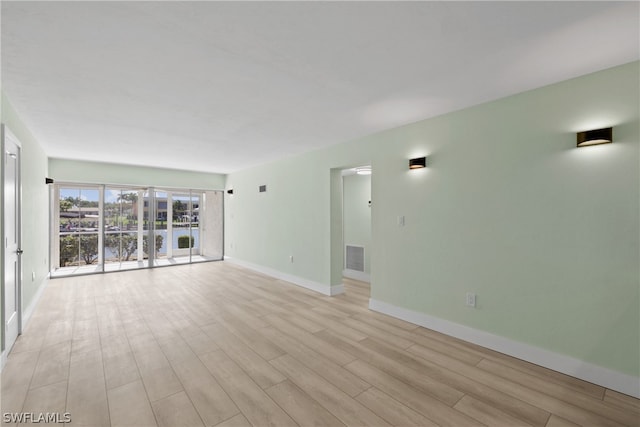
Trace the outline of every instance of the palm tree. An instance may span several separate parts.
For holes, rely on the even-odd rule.
[[[120,202],[124,201],[131,202],[132,204],[137,201],[138,197],[138,194],[134,192],[131,192],[127,193],[122,193],[119,195],[117,200]]]
[[[126,193],[122,193],[118,196],[117,201],[121,203],[126,202],[131,202],[131,212],[134,212],[135,208],[135,205],[138,199],[138,194],[134,192],[130,192]]]

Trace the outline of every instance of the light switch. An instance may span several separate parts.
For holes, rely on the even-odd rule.
[[[403,227],[405,224],[405,216],[398,216],[397,219],[397,224],[399,227]]]

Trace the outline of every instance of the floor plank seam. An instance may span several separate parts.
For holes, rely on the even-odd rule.
[[[637,425],[640,420],[640,401],[553,371],[368,310],[367,288],[345,280],[346,294],[330,298],[271,278],[218,264],[140,273],[62,279],[46,289],[28,328],[11,353],[3,378],[20,368],[32,366],[29,373],[12,375],[17,385],[13,399],[20,410],[32,410],[37,399],[60,391],[65,397],[48,399],[51,405],[77,410],[77,422],[88,422],[92,410],[79,407],[84,386],[92,393],[89,401],[106,425],[117,425],[124,414],[112,418],[113,412],[126,409],[161,427],[173,417],[162,405],[184,411],[193,423],[211,426],[233,421],[257,423],[256,413],[299,425],[325,416],[340,416],[340,423],[362,425],[364,418],[377,423],[407,424],[421,419],[425,424],[447,420],[439,418],[448,413],[455,419],[492,425],[529,423],[538,427],[570,422],[591,425]],[[205,372],[210,385],[219,387],[216,396],[229,402],[219,417],[206,412],[190,378],[197,381]],[[238,372],[253,398],[245,399],[233,381],[230,372]],[[88,374],[97,381],[92,386],[81,385]],[[224,360],[230,362],[221,372],[214,363]],[[190,368],[189,361],[193,356],[202,367]],[[254,410],[246,404],[253,401],[264,407]],[[126,406],[127,393],[131,393],[135,403]],[[294,409],[296,402],[303,403],[305,410]],[[117,371],[133,363],[123,374]],[[154,372],[163,375],[156,381]]]

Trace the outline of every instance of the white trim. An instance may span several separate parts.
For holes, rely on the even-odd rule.
[[[300,277],[292,275],[267,267],[255,264],[242,260],[225,256],[224,260],[242,267],[282,280],[289,282],[294,284],[329,296],[333,296],[344,292],[344,286],[342,284],[331,286]]]
[[[22,163],[22,143],[12,131],[5,123],[1,123],[0,128],[2,160],[4,162],[8,141],[15,145],[18,150],[17,159],[15,168],[16,200],[16,213],[15,224],[17,239],[17,250],[21,249],[23,242],[23,223],[22,218],[23,212]],[[18,255],[16,260],[17,270],[17,274],[14,285],[15,285],[17,305],[16,309],[17,319],[17,333],[16,340],[20,334],[23,327],[22,293],[23,281],[23,266],[22,256]],[[8,353],[15,343],[15,339],[10,345],[9,349],[7,349],[7,323],[4,302],[0,311],[0,321],[4,328],[0,342],[5,347],[2,354],[5,361]],[[6,227],[5,209],[6,197],[5,190],[7,173],[3,171],[0,175],[0,180],[2,188],[0,190],[0,220]],[[3,277],[6,273],[4,266],[7,260],[6,245],[5,246],[5,251],[2,251],[2,259],[0,271]],[[2,279],[0,289],[3,300],[6,295],[6,283]],[[0,238],[5,241],[7,231],[5,226],[2,230]],[[3,363],[0,357],[0,365]]]
[[[5,366],[7,361],[7,353],[6,351],[2,351],[2,353],[0,357],[0,373],[1,373]]]
[[[22,329],[24,330],[33,314],[38,303],[43,293],[45,288],[48,281],[48,274],[42,281],[31,302],[27,308],[23,311],[22,322]],[[2,353],[0,357],[0,372],[2,371],[7,361],[8,353],[5,349]],[[19,332],[22,334],[22,331]]]
[[[340,285],[335,285],[330,287],[330,296],[333,296],[341,294],[345,292],[344,284],[338,284]]]
[[[460,324],[397,306],[370,298],[369,309],[379,312],[464,340],[562,373],[635,397],[640,399],[640,378],[613,370],[558,353],[476,329]]]
[[[31,301],[29,305],[23,312],[23,321],[22,325],[23,331],[35,310],[36,307],[45,289],[48,282],[48,277],[45,277],[41,282],[39,287]]]
[[[370,283],[370,274],[350,269],[344,269],[342,274],[345,277],[356,280],[361,281],[368,283]]]

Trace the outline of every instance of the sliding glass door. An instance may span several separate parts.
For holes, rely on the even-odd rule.
[[[105,190],[104,207],[104,259],[106,271],[146,267],[148,263],[147,249],[145,243],[147,225],[143,218],[143,203],[145,189],[125,188],[107,186]]]
[[[150,215],[155,218],[153,232],[154,238],[153,242],[155,250],[153,254],[154,265],[168,265],[172,255],[170,249],[167,244],[167,237],[172,225],[171,210],[169,200],[170,196],[167,192],[157,190],[149,195],[148,204],[151,210]]]
[[[176,192],[170,193],[172,209],[172,231],[170,239],[168,235],[168,245],[170,241],[172,257],[175,262],[191,262],[192,255],[199,255],[199,237],[198,218],[195,209],[199,208],[199,197],[193,195],[189,192],[185,193]]]
[[[179,264],[215,260],[221,260],[223,256],[223,191],[187,191],[157,190],[155,194],[157,211],[159,216],[156,221],[156,234],[162,243],[158,255],[155,260],[155,265]]]
[[[67,274],[82,273],[89,273],[102,271],[103,257],[102,243],[103,239],[102,228],[102,192],[99,187],[85,186],[64,186],[56,188],[54,196],[54,224],[52,244],[53,253],[52,262],[54,270],[64,270]]]
[[[223,191],[156,189],[150,187],[71,185],[57,184],[53,186],[52,221],[52,276],[113,271],[206,261],[223,259]]]

